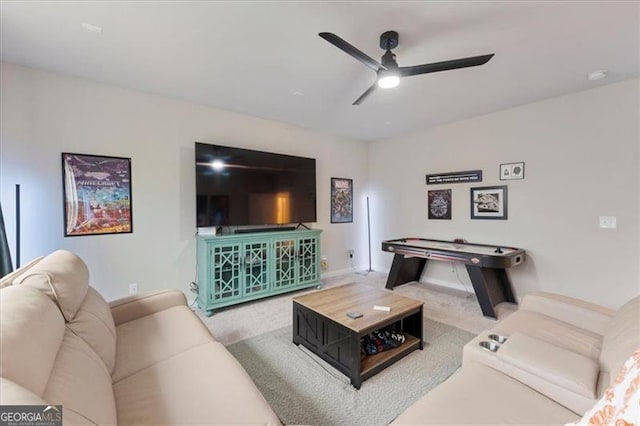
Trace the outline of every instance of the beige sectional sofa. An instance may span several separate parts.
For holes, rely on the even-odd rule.
[[[58,251],[34,261],[0,281],[0,405],[62,405],[65,424],[280,424],[279,420],[241,366],[220,343],[216,342],[197,316],[187,307],[184,295],[178,291],[164,291],[125,298],[108,304],[89,284],[89,271],[81,259],[68,251]],[[533,293],[526,296],[518,310],[467,344],[463,353],[463,366],[451,377],[415,403],[395,420],[393,424],[563,424],[578,420],[603,394],[626,360],[640,345],[640,296],[615,311],[574,299],[546,293]],[[481,348],[480,342],[493,342],[489,335],[503,336],[507,339],[492,352]]]
[[[26,266],[0,281],[0,405],[22,405],[29,404],[62,405],[64,424],[280,424],[279,420],[241,366],[220,343],[216,342],[197,316],[188,308],[184,295],[178,291],[166,291],[126,298],[108,304],[89,284],[89,271],[81,259],[68,251],[57,251]]]
[[[463,368],[411,406],[395,420],[393,424],[562,424],[577,421],[601,398],[627,360],[640,346],[640,297],[636,297],[616,311],[575,299],[548,293],[537,292],[525,296],[519,310],[498,323],[494,328],[479,335],[463,348]],[[505,342],[493,345],[495,352],[480,347],[481,342],[495,343],[489,335],[507,337]]]

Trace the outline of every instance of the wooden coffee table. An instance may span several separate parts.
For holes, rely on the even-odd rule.
[[[423,302],[360,284],[348,284],[293,298],[293,343],[297,345],[301,344],[348,377],[355,388],[359,389],[363,381],[379,372],[416,349],[423,349]],[[373,355],[361,356],[360,339],[371,332],[390,325],[405,335],[406,339],[401,346]],[[362,317],[355,319],[349,318],[346,314],[353,311],[364,313]],[[391,307],[389,312],[374,310],[375,305]]]

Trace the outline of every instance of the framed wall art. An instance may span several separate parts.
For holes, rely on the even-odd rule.
[[[62,153],[64,221],[64,236],[74,236],[125,233],[131,233],[133,229],[132,222],[131,177],[131,159],[127,158],[69,153]]]
[[[426,185],[440,184],[463,183],[478,183],[483,181],[483,174],[482,170],[472,170],[470,171],[466,171],[450,172],[430,174],[426,174]]]
[[[451,189],[445,189],[443,190],[428,190],[428,219],[438,219],[451,220],[452,206]]]
[[[345,178],[331,178],[331,223],[348,223],[353,222],[353,180]]]
[[[504,186],[480,187],[470,188],[471,202],[471,219],[497,219],[506,220],[508,217],[508,188],[505,184]]]
[[[500,177],[499,175],[500,180],[509,180],[524,179],[525,162],[518,162],[516,163],[512,163],[500,164]]]

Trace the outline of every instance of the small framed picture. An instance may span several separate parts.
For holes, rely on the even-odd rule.
[[[505,184],[504,186],[482,187],[470,188],[471,201],[471,219],[493,219],[506,220],[508,217],[508,188]]]
[[[524,179],[525,166],[525,162],[518,162],[512,163],[500,164],[500,174],[499,176],[500,180],[509,180]]]
[[[443,190],[428,190],[428,219],[436,219],[451,220],[452,209],[451,194],[451,189],[447,189]]]
[[[348,223],[353,222],[353,180],[345,178],[331,178],[331,223]]]

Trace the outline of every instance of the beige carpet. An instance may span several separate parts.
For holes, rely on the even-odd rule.
[[[415,401],[452,374],[461,365],[462,347],[475,335],[466,331],[424,318],[424,334],[425,348],[414,352],[362,383],[361,389],[357,390],[350,385],[349,379],[301,346],[294,345],[291,340],[291,325],[287,326],[226,346],[244,367],[275,412],[285,424],[332,425],[386,425]]]
[[[198,308],[194,310],[202,319],[217,340],[226,345],[290,325],[292,320],[292,298],[316,289],[311,289],[286,294],[217,310],[212,317],[206,318]],[[394,291],[402,295],[424,301],[424,317],[477,334],[496,325],[496,320],[483,317],[474,294],[445,288],[420,282],[414,282],[396,288]],[[353,273],[322,280],[323,288],[345,284],[351,282],[357,282],[377,288],[384,288],[387,277],[387,273],[373,272],[367,274]],[[500,320],[515,310],[515,306],[504,302],[495,308]]]

